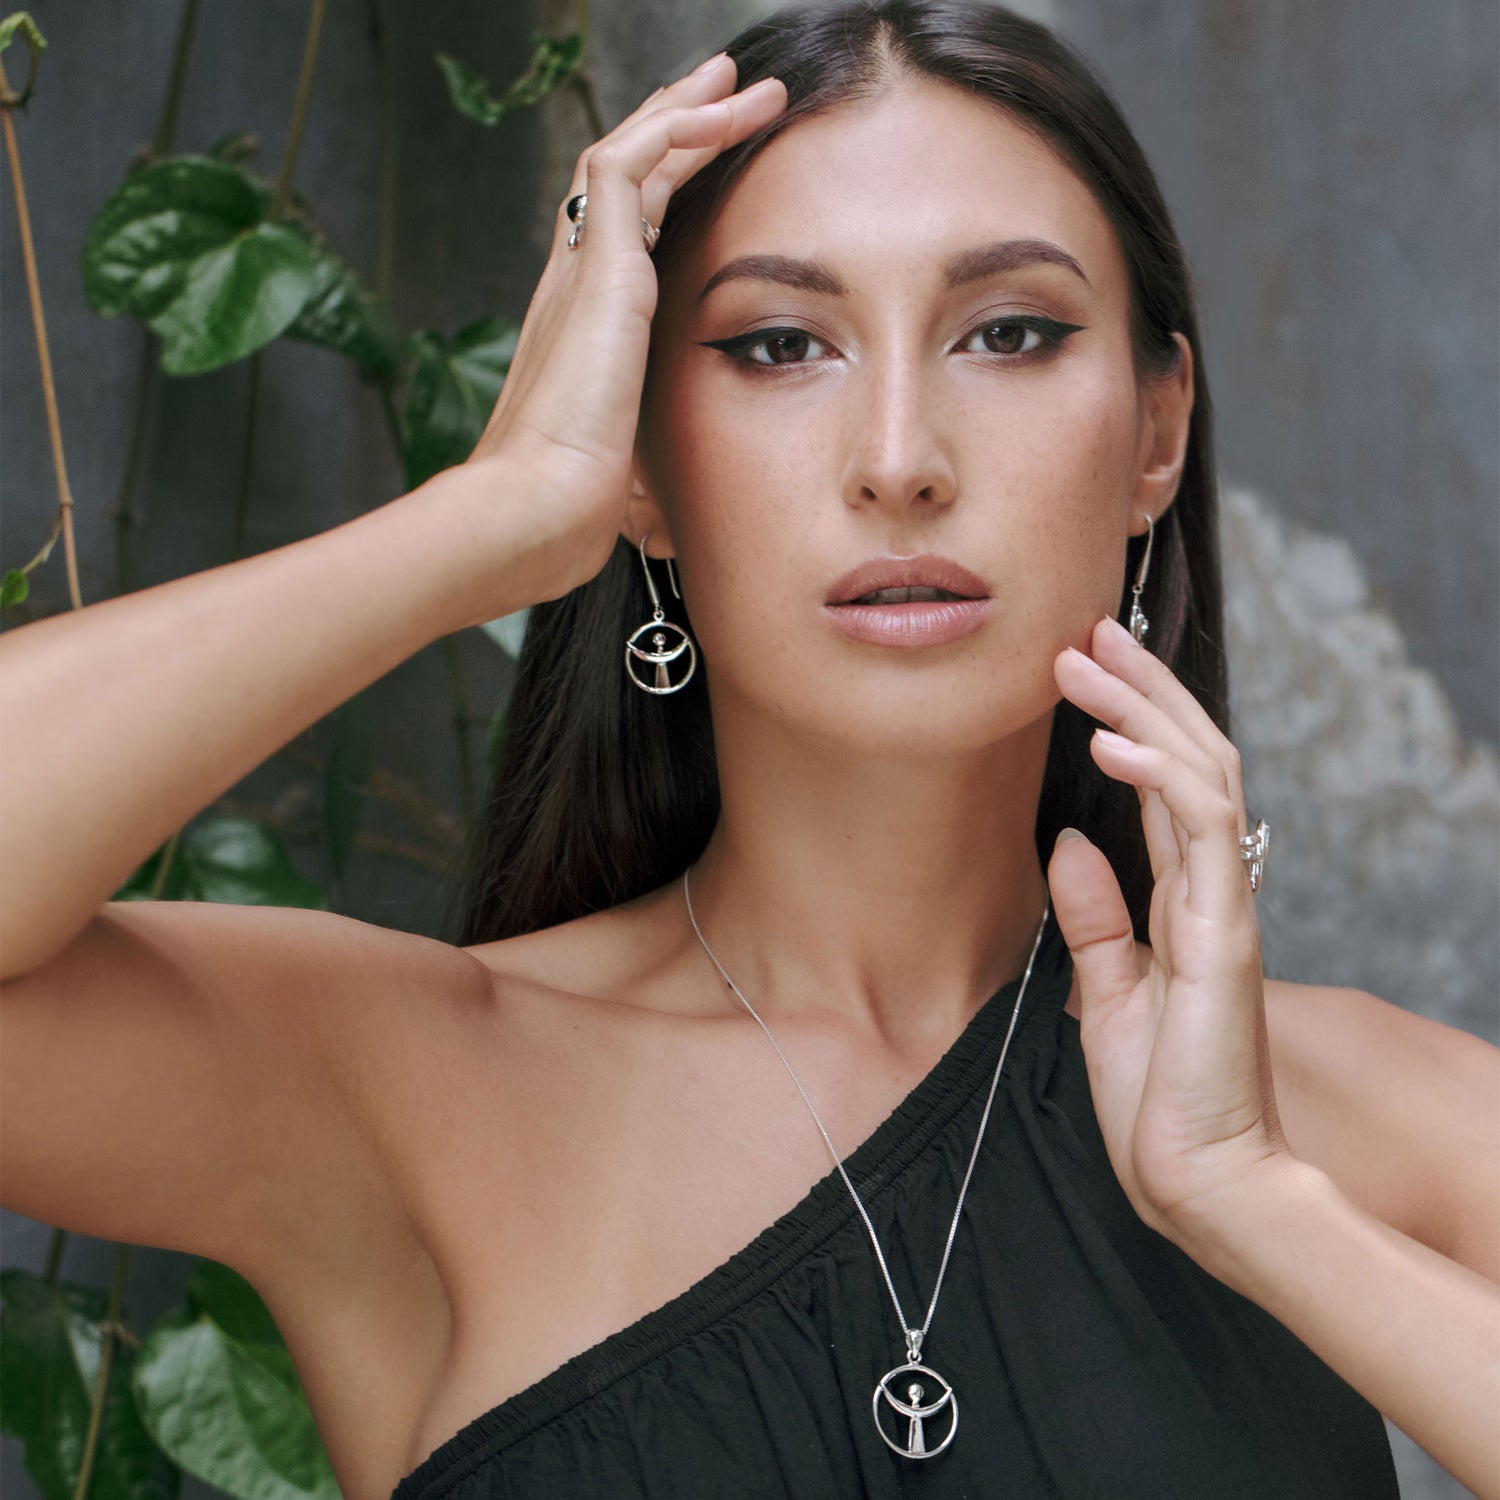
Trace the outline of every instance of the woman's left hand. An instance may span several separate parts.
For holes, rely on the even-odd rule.
[[[1137,787],[1154,883],[1149,915],[1150,963],[1142,976],[1127,905],[1105,854],[1085,838],[1060,838],[1047,869],[1054,911],[1072,954],[1080,990],[1081,1036],[1095,1109],[1113,1169],[1142,1220],[1186,1248],[1227,1210],[1235,1195],[1293,1160],[1276,1109],[1265,1017],[1259,931],[1248,874],[1237,840],[1247,832],[1238,752],[1181,682],[1113,619],[1105,619],[1092,632],[1093,659],[1069,647],[1055,661],[1055,678],[1064,696],[1118,733],[1095,731],[1091,752],[1104,773]]]

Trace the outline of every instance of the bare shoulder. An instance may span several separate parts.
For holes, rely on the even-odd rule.
[[[1265,987],[1266,1013],[1278,1107],[1292,1151],[1326,1171],[1350,1197],[1386,1223],[1495,1279],[1500,1279],[1500,1177],[1494,1152],[1500,1125],[1500,1049],[1466,1031],[1432,1020],[1361,989],[1267,980]]]

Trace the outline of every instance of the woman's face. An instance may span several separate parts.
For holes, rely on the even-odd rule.
[[[1058,700],[1052,659],[1120,605],[1127,537],[1168,502],[1176,482],[1160,475],[1164,423],[1135,380],[1129,339],[1126,270],[1112,227],[1086,187],[1051,149],[996,108],[945,85],[917,83],[797,123],[770,142],[735,185],[709,231],[661,290],[638,447],[641,477],[669,535],[716,710],[769,714],[796,733],[892,754],[971,752],[1037,722]],[[864,564],[923,558],[898,579],[982,600],[840,603],[881,575],[849,576]],[[788,258],[804,265],[750,264],[716,275],[742,257]]]

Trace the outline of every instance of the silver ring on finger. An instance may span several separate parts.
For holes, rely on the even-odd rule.
[[[581,193],[573,196],[567,201],[566,212],[568,218],[574,226],[567,242],[568,248],[575,249],[579,247],[584,233],[587,199],[587,195]],[[652,225],[643,217],[641,221],[644,242],[648,254],[652,252],[656,246],[660,233],[659,226]]]
[[[1240,857],[1248,863],[1251,892],[1257,893],[1262,883],[1263,867],[1269,844],[1269,827],[1264,819],[1258,819],[1253,833],[1238,839]]]

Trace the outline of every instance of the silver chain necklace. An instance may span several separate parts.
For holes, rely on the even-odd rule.
[[[695,935],[722,978],[765,1032],[804,1100],[851,1195],[868,1232],[903,1332],[906,1346],[907,1360],[881,1377],[872,1396],[872,1413],[877,1431],[890,1449],[908,1458],[925,1459],[937,1455],[951,1443],[957,1431],[958,1413],[955,1390],[939,1373],[921,1361],[922,1346],[931,1323],[955,1238],[962,1207],[975,1167],[1005,1059],[1050,912],[1050,904],[1044,910],[1012,1012],[948,1235],[932,1298],[921,1328],[912,1327],[906,1318],[868,1214],[812,1104],[774,1035],[719,961],[699,927],[691,901],[689,870],[684,870],[683,887],[688,915]],[[892,1438],[881,1419],[884,1407],[907,1419],[905,1442]],[[931,1447],[925,1425],[946,1411],[948,1419],[946,1434]],[[907,1381],[904,1402],[891,1384],[903,1377]]]

